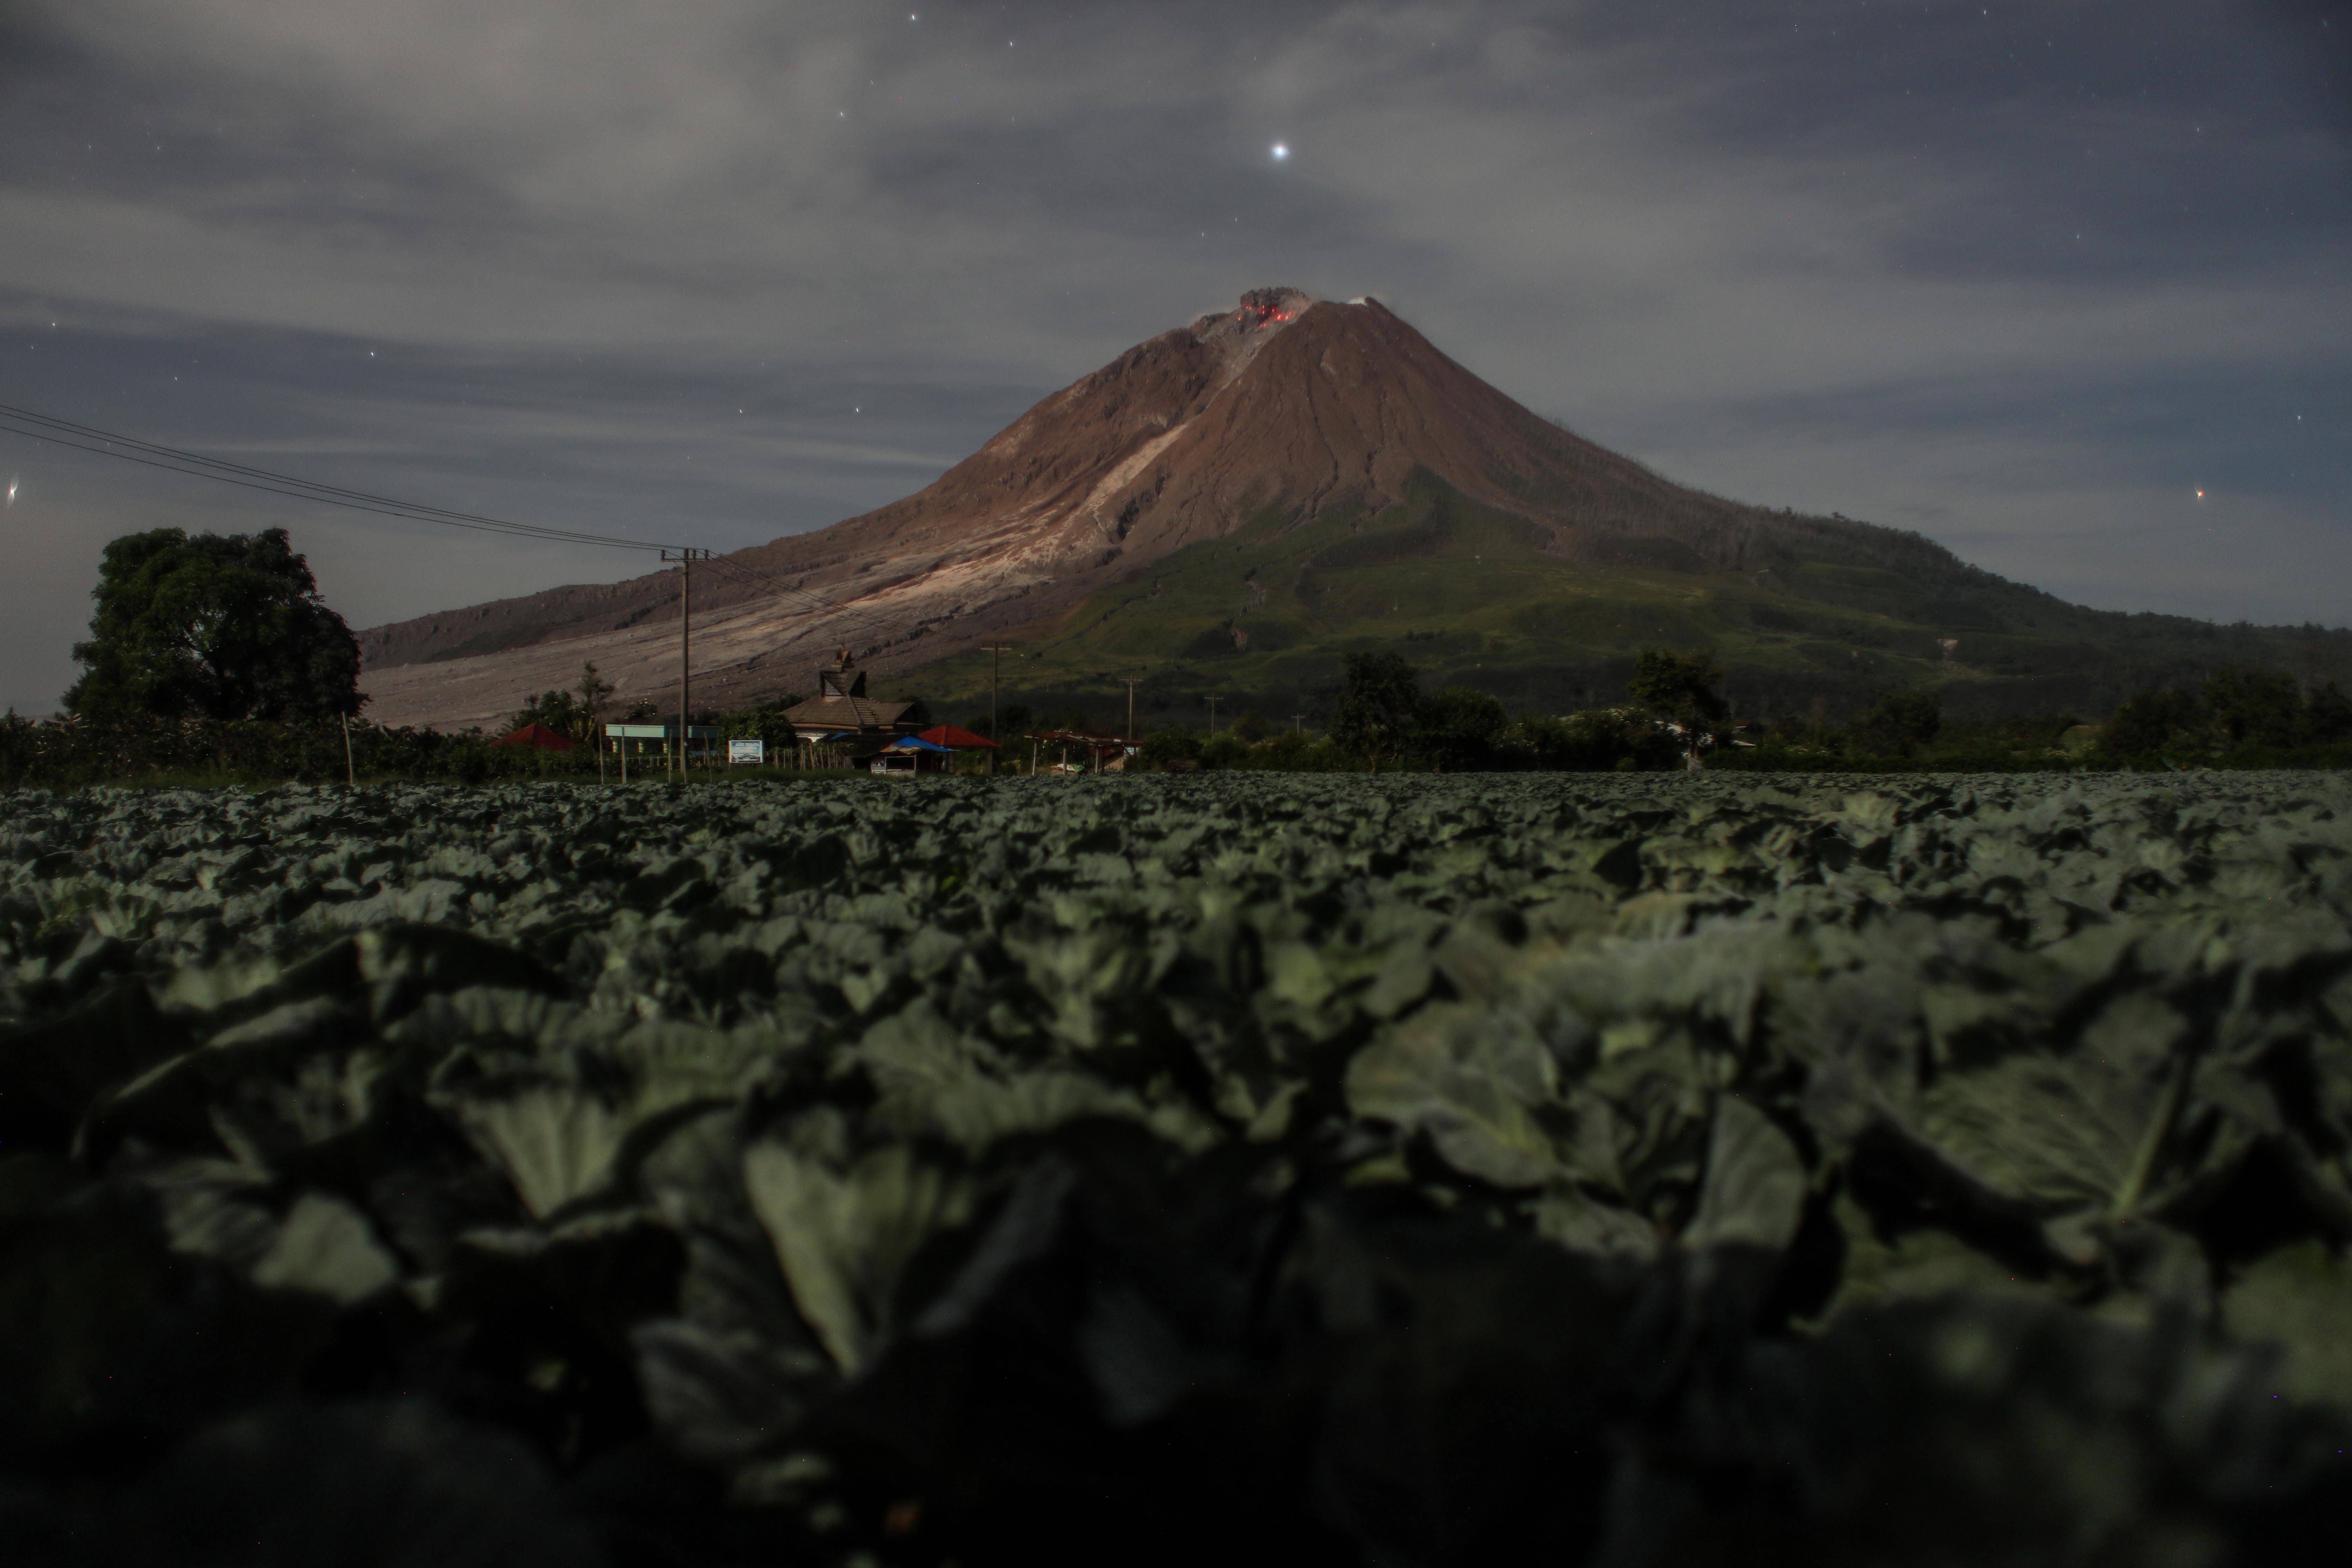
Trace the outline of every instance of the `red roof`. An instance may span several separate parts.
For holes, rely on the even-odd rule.
[[[1001,749],[996,742],[954,725],[940,725],[920,732],[914,738],[940,746],[954,749]]]
[[[505,736],[492,743],[499,746],[514,746],[558,752],[568,752],[576,749],[577,742],[543,724],[533,722]]]

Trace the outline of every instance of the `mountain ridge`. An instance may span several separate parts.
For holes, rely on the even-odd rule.
[[[971,687],[976,648],[994,639],[1064,647],[1074,690],[1111,678],[1063,634],[1097,601],[1129,605],[1139,576],[1244,534],[1320,584],[1283,599],[1286,630],[1231,639],[1236,652],[1314,643],[1323,665],[1404,615],[1404,599],[1444,595],[1407,573],[1378,594],[1330,593],[1351,570],[1367,584],[1403,561],[1439,574],[1484,566],[1484,551],[1456,563],[1436,533],[1411,534],[1402,512],[1512,520],[1494,547],[1522,565],[1455,618],[1493,627],[1476,649],[1582,675],[1513,686],[1524,700],[1592,688],[1601,668],[1631,650],[1527,633],[1488,611],[1541,589],[1527,608],[1612,591],[1629,603],[1688,597],[1699,584],[1723,614],[1696,633],[1788,666],[1790,689],[1843,692],[1866,673],[1802,647],[1808,633],[1843,635],[1802,605],[1900,597],[1932,638],[1860,626],[1847,630],[1904,644],[1868,679],[1980,679],[1982,668],[1953,658],[1946,641],[2050,633],[2074,646],[2123,635],[2093,612],[1982,571],[1916,532],[1748,505],[1681,486],[1538,416],[1458,364],[1377,300],[1324,301],[1290,289],[1266,289],[1142,342],[1042,400],[922,490],[830,527],[731,552],[695,579],[697,705],[735,706],[805,688],[808,669],[842,645],[891,679],[921,670],[953,692]],[[593,658],[628,698],[675,699],[677,577],[664,572],[614,584],[564,587],[367,629],[359,636],[376,715],[394,722],[491,723],[529,690],[565,684]],[[1203,628],[1169,626],[1160,647],[1102,646],[1100,658],[1177,676]],[[1375,541],[1349,551],[1336,535],[1310,561],[1280,541],[1326,524]],[[1276,683],[1298,691],[1318,679],[1302,664]],[[1262,582],[1247,591],[1270,607],[1274,590]],[[2080,647],[2033,656],[2080,661]]]

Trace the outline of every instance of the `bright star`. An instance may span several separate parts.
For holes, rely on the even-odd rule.
[[[2201,500],[2205,496],[2205,491],[2201,489],[2198,489],[2195,492],[2196,498]]]
[[[1278,162],[1286,160],[1289,153],[1289,150],[1286,142],[1277,142],[1271,147],[1271,154],[1274,160]]]
[[[16,495],[19,481],[13,476],[7,487],[5,504],[12,507]]]

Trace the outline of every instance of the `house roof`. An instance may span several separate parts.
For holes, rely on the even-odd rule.
[[[785,720],[797,730],[855,731],[890,728],[913,703],[909,701],[879,701],[866,698],[826,696],[804,700],[786,711]]]
[[[920,732],[917,738],[943,749],[1001,749],[997,742],[959,727],[942,724]]]
[[[927,752],[943,754],[951,754],[952,748],[933,742],[923,736],[909,736],[901,738],[882,748],[887,752]]]
[[[558,752],[567,752],[576,749],[577,742],[543,724],[534,721],[491,743],[498,746],[513,746]]]

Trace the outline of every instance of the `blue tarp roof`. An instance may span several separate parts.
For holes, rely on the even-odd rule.
[[[950,753],[951,748],[938,745],[910,735],[893,742],[882,750],[896,752],[921,751],[945,754]]]

